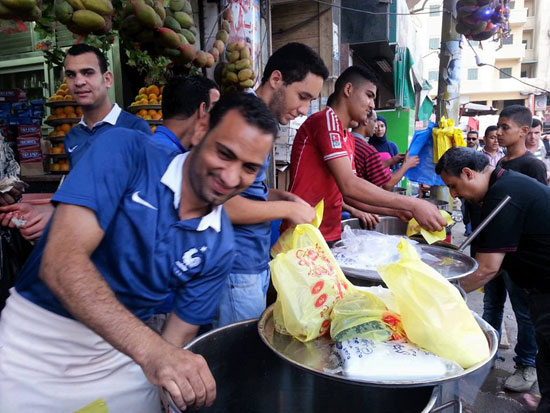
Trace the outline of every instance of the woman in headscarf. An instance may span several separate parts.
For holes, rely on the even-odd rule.
[[[384,165],[395,169],[394,166],[404,160],[405,155],[399,153],[397,146],[394,142],[388,140],[386,135],[387,129],[387,123],[385,118],[379,115],[377,118],[377,124],[374,135],[369,139],[369,143],[375,147],[379,153]]]

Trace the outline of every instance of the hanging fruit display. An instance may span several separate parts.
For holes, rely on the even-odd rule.
[[[508,0],[459,0],[456,5],[457,15],[457,20],[456,31],[464,35],[467,39],[478,41],[486,40],[496,35],[501,38],[509,37],[510,31],[508,24],[509,14]]]
[[[85,36],[89,34],[105,34],[110,32],[112,28],[112,18],[114,13],[114,9],[111,0],[55,0],[54,12],[57,20],[66,25],[67,29],[76,34]]]
[[[0,0],[0,19],[10,20],[33,21],[39,21],[42,17],[42,0]]]

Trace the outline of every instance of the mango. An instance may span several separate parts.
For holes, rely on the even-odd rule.
[[[239,81],[237,74],[233,72],[228,72],[225,78],[232,83],[238,83]]]
[[[225,46],[224,42],[220,40],[216,40],[213,45],[219,52],[220,54],[224,52],[225,48]]]
[[[166,11],[162,4],[158,1],[158,0],[154,2],[153,7],[153,8],[157,14],[161,19],[164,23],[166,16]]]
[[[227,43],[227,51],[231,52],[236,50],[236,44],[237,46],[236,42],[229,42],[231,43]]]
[[[222,20],[221,27],[221,29],[227,31],[228,33],[231,32],[231,27],[228,21],[224,20]]]
[[[159,34],[160,41],[164,47],[168,48],[177,49],[181,46],[180,38],[177,33],[170,29],[165,27],[161,27],[156,29]]]
[[[173,30],[178,33],[181,31],[181,27],[178,21],[173,17],[169,15],[167,15],[164,21],[164,26],[169,28]]]
[[[32,11],[37,5],[36,1],[34,0],[1,0],[1,1],[6,8],[11,9],[17,11]]]
[[[249,88],[253,87],[254,83],[255,82],[251,79],[245,81],[243,81],[239,83],[240,87],[243,88]]]
[[[93,32],[98,31],[103,29],[105,25],[105,21],[103,17],[97,13],[89,10],[76,10],[73,14],[72,18],[72,22],[78,27],[83,30],[87,32]]]
[[[219,30],[216,35],[216,39],[219,40],[220,40],[224,43],[227,43],[229,38],[229,34],[227,31],[223,30]]]
[[[192,15],[192,8],[191,4],[189,0],[185,0],[184,3],[182,10],[187,13],[187,14]]]
[[[189,29],[193,24],[193,18],[188,14],[184,12],[180,11],[174,13],[174,16],[182,28]]]
[[[192,32],[195,36],[196,37],[198,32],[197,27],[194,25],[192,25],[188,30]]]
[[[125,33],[129,35],[134,35],[142,31],[143,27],[139,21],[139,19],[133,13],[125,18],[124,19],[121,23],[121,30]]]
[[[207,56],[205,51],[199,50],[196,54],[195,58],[193,62],[194,65],[200,68],[205,67],[207,62]]]
[[[238,78],[240,82],[245,81],[251,78],[253,73],[251,69],[243,69],[238,72]]]
[[[236,72],[236,69],[235,64],[227,64],[226,66],[226,70],[229,72]]]
[[[55,3],[55,9],[54,7],[56,17],[61,23],[66,24],[71,20],[73,13],[73,9],[71,5],[66,1],[59,1]]]
[[[251,61],[248,59],[241,59],[236,62],[235,65],[236,70],[239,71],[245,68],[251,68]]]
[[[181,53],[180,57],[178,61],[183,64],[188,63],[194,60],[197,53],[197,52],[194,46],[190,44],[182,45],[179,49]]]
[[[229,7],[225,9],[223,13],[223,19],[229,22],[230,23],[234,21],[234,18],[232,9]]]
[[[209,52],[213,57],[215,62],[217,62],[219,59],[220,54],[217,48],[213,47],[213,48],[209,50]]]
[[[205,67],[209,68],[213,66],[215,62],[215,58],[214,57],[211,53],[207,52],[206,53],[206,62]]]
[[[179,49],[165,48],[162,50],[162,54],[172,59],[174,59],[180,56],[180,51]]]
[[[110,0],[82,0],[84,5],[87,10],[91,10],[101,15],[106,16],[112,15],[114,11],[112,4]]]
[[[132,1],[134,12],[140,22],[146,27],[152,28],[156,28],[161,27],[163,23],[161,19],[152,7],[140,1]]]
[[[82,0],[67,0],[69,4],[73,7],[74,10],[84,10],[85,8],[85,7]]]
[[[185,1],[186,0],[170,0],[169,9],[174,12],[181,11],[183,8]]]
[[[195,41],[195,37],[193,33],[186,29],[182,28],[181,32],[187,39],[190,44],[194,44],[196,40]]]
[[[188,45],[189,43],[187,39],[183,34],[179,33],[178,34],[179,38],[180,36],[180,42],[182,46],[184,45]]]
[[[250,57],[250,49],[246,46],[240,50],[240,58],[243,59],[249,59]]]

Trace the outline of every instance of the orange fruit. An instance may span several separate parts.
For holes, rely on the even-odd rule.
[[[150,85],[152,86],[147,87],[147,94],[153,94],[158,95],[160,94],[160,90],[158,86],[154,85]]]
[[[65,83],[64,83],[60,85],[59,90],[68,90],[68,85]]]
[[[147,88],[145,87],[143,87],[139,89],[138,95],[145,94],[147,94]]]
[[[162,119],[163,115],[162,110],[159,110],[158,112],[161,116]]]
[[[61,113],[56,117],[61,118],[67,118],[67,115],[65,113]]]
[[[151,116],[147,114],[148,115],[144,115],[142,118],[146,120],[152,120],[152,117]]]
[[[140,109],[138,113],[137,111],[137,116],[140,116],[141,117],[147,114],[148,113],[146,109],[141,109],[141,111]]]
[[[64,113],[64,109],[62,107],[58,107],[54,109],[53,112],[56,115],[62,114]]]
[[[59,137],[62,137],[66,135],[66,134],[63,130],[59,130],[57,133],[58,138]]]
[[[68,101],[73,101],[74,99],[72,95],[68,94],[65,96],[64,96],[63,100]]]
[[[151,100],[158,100],[158,95],[154,93],[152,93],[148,95],[148,99]]]
[[[73,106],[65,106],[63,109],[65,114],[70,115],[74,115],[75,113],[75,107]]]
[[[138,103],[140,105],[147,105],[149,102],[147,98],[145,98],[141,99]]]
[[[67,90],[58,89],[56,92],[56,95],[64,97],[68,92]]]
[[[162,115],[159,113],[155,113],[157,114],[152,115],[152,119],[154,120],[158,120],[162,119]]]
[[[69,167],[68,163],[64,163],[60,165],[60,171],[69,171]]]
[[[60,171],[60,165],[58,163],[54,163],[50,166],[50,170],[53,171]]]
[[[151,109],[147,111],[147,114],[151,116],[153,116],[157,114],[157,111],[153,109]]]
[[[71,127],[71,125],[67,123],[68,124],[62,124],[60,130],[65,131],[63,132],[68,133],[70,131]]]

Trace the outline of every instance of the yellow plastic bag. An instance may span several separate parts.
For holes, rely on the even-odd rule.
[[[437,163],[443,154],[450,148],[456,146],[467,146],[462,135],[462,129],[454,127],[454,120],[442,117],[437,127],[433,128],[432,132],[433,140],[433,159],[434,163]]]
[[[410,341],[427,350],[441,357],[456,361],[464,368],[468,368],[489,357],[489,349],[487,339],[456,288],[449,283],[442,275],[421,261],[416,251],[412,245],[403,239],[398,247],[402,258],[398,262],[378,266],[378,272],[395,297],[400,313],[404,329]]]
[[[274,323],[278,332],[291,335],[304,342],[314,339],[326,333],[330,327],[330,314],[335,301],[342,298],[349,292],[356,290],[353,286],[345,277],[333,256],[320,231],[311,224],[301,224],[284,233],[281,238],[285,237],[284,242],[279,243],[279,252],[270,263],[272,280],[278,294],[274,309]]]
[[[348,294],[343,298],[337,301],[334,305],[331,315],[331,327],[330,331],[331,337],[334,341],[342,341],[355,338],[369,339],[375,341],[385,341],[405,338],[399,315],[393,312],[389,311],[383,301],[375,295],[365,291],[357,290],[356,292]]]
[[[441,231],[429,231],[421,227],[414,217],[408,223],[406,235],[409,237],[412,235],[419,233],[423,236],[427,243],[431,245],[435,242],[444,240],[446,237],[446,231],[444,227]],[[450,214],[446,211],[440,210],[441,215],[445,220],[447,225],[452,225],[454,222]]]

